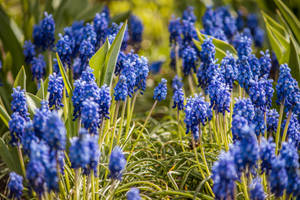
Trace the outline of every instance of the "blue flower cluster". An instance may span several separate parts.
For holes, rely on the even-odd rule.
[[[98,145],[98,137],[89,135],[86,129],[81,129],[79,135],[79,137],[73,137],[71,140],[71,145],[69,151],[69,156],[72,167],[72,168],[76,169],[80,168],[84,169],[84,173],[89,175],[92,169],[96,174],[97,172],[97,168],[100,157],[100,151]]]
[[[43,137],[43,128],[50,113],[47,101],[41,101],[41,107],[38,109],[36,111],[33,118],[33,124],[35,135],[40,139],[44,138]]]
[[[195,48],[188,46],[187,47],[183,49],[181,53],[182,53],[182,58],[183,62],[182,63],[184,76],[185,75],[187,76],[192,73],[190,72],[193,70],[195,73],[196,71],[196,67],[198,63],[198,58],[197,53],[195,49]]]
[[[110,177],[113,179],[117,179],[121,180],[123,171],[125,167],[126,163],[126,159],[121,148],[117,146],[112,150],[110,157],[109,163]]]
[[[58,110],[62,107],[63,107],[62,99],[63,95],[64,84],[63,83],[63,78],[59,75],[55,73],[53,73],[53,74],[49,76],[48,89],[47,89],[49,93],[49,107]]]
[[[235,182],[238,178],[237,173],[232,155],[228,152],[222,152],[220,155],[219,159],[214,164],[212,168],[212,178],[214,183],[213,187],[213,191],[217,200],[218,199],[234,198]]]
[[[123,75],[122,75],[119,77],[119,81],[117,83],[115,89],[114,87],[114,92],[115,100],[118,101],[125,101],[126,97],[128,96],[127,81],[126,77]]]
[[[280,66],[280,70],[278,79],[276,87],[277,95],[277,103],[281,105],[284,101],[284,105],[287,111],[292,110],[295,114],[300,113],[300,93],[297,81],[291,76],[290,69],[287,64],[284,64]]]
[[[244,117],[248,122],[254,121],[253,120],[255,116],[255,112],[254,107],[250,99],[248,98],[244,98],[242,99],[236,99],[236,102],[234,106],[233,113],[233,117],[235,117],[237,115]]]
[[[88,130],[90,134],[97,134],[97,129],[99,126],[100,122],[99,109],[99,105],[91,99],[87,99],[82,103],[81,120],[82,125],[83,123],[84,128]]]
[[[276,132],[278,121],[279,115],[277,111],[275,110],[277,109],[273,109],[269,110],[269,108],[266,113],[267,117],[266,115],[267,119],[266,117],[267,123],[267,131],[272,133],[275,132]]]
[[[35,55],[36,55],[34,43],[33,45],[31,41],[25,41],[24,44],[23,49],[23,53],[25,58],[25,62],[28,64],[30,64],[32,61]]]
[[[225,80],[226,85],[232,90],[234,81],[237,80],[238,71],[237,64],[235,59],[231,53],[227,52],[225,57],[222,59],[220,67],[221,71],[222,74]]]
[[[272,79],[264,80],[266,79],[262,79],[257,81],[251,80],[250,82],[249,95],[252,102],[256,107],[258,107],[264,111],[265,111],[271,107],[271,103],[273,95],[274,90],[272,86],[273,81]]]
[[[73,51],[73,46],[72,42],[73,42],[69,36],[70,35],[65,35],[59,34],[60,39],[58,41],[56,45],[56,50],[63,64],[65,64],[69,67],[71,67],[71,59],[73,54],[72,49]]]
[[[155,87],[154,92],[153,99],[159,101],[165,100],[167,95],[167,80],[163,78],[162,78],[160,83]]]
[[[261,162],[261,167],[262,173],[265,172],[266,174],[270,174],[269,173],[272,168],[272,160],[276,159],[275,158],[275,143],[274,143],[272,138],[271,137],[268,141],[264,138],[261,138],[261,140],[259,154]]]
[[[11,102],[11,108],[12,112],[17,113],[27,121],[30,120],[29,116],[28,109],[26,101],[25,91],[20,88],[22,87],[19,86],[15,88],[13,88],[13,92],[11,96],[12,96],[13,100]]]
[[[139,189],[137,188],[132,188],[127,192],[126,196],[127,200],[141,200],[140,194],[139,193]]]
[[[31,66],[31,71],[34,79],[38,82],[46,75],[46,63],[44,59],[44,56],[41,54],[39,54],[38,57],[34,57],[31,62],[32,68]]]
[[[137,44],[137,45],[141,43],[142,39],[143,31],[144,29],[142,21],[136,16],[135,15],[131,15],[130,17],[129,24],[129,32],[132,44]]]
[[[104,9],[101,13],[97,13],[94,18],[93,23],[94,29],[96,33],[97,37],[97,46],[101,46],[105,41],[105,39],[108,33],[109,21],[109,13],[106,13]]]
[[[207,91],[209,95],[210,99],[210,107],[211,107],[218,113],[222,113],[224,116],[225,112],[225,111],[230,112],[229,108],[231,100],[231,94],[229,90],[228,86],[226,86],[224,80],[223,80],[217,76],[214,76],[209,85]]]
[[[34,43],[36,47],[42,50],[50,49],[53,47],[55,39],[55,23],[52,15],[50,14],[49,16],[47,12],[44,13],[45,16],[43,20],[38,24],[34,26],[33,35]]]
[[[184,93],[183,88],[178,88],[180,89],[175,89],[174,92],[172,99],[173,99],[174,104],[172,108],[176,108],[176,106],[178,110],[183,110],[184,108]]]
[[[192,132],[193,136],[193,138],[197,141],[199,138],[200,133],[199,132],[199,127],[201,124],[204,125],[209,121],[212,119],[212,112],[210,108],[209,103],[204,100],[204,97],[201,96],[196,94],[194,97],[189,97],[185,106],[185,117],[184,121],[186,125],[187,129],[186,133]]]
[[[257,177],[253,179],[250,185],[250,198],[254,200],[264,200],[266,197],[266,195],[265,195],[263,187],[261,183],[261,179],[258,177]]]
[[[22,185],[23,177],[19,175],[14,172],[11,172],[9,175],[9,180],[8,185],[7,185],[10,192],[10,193],[9,197],[12,198],[21,199],[23,188],[23,183]]]
[[[299,115],[297,116],[296,114],[292,113],[290,121],[288,126],[287,135],[288,136],[290,141],[295,145],[297,149],[300,149],[300,126]],[[286,121],[285,119],[282,124],[282,127],[285,127]],[[298,116],[298,120],[297,118]],[[278,119],[277,120],[278,122]]]

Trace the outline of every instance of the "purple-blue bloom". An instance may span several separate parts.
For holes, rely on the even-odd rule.
[[[174,90],[179,89],[183,87],[182,78],[179,78],[177,75],[173,78],[172,83],[172,87]]]
[[[167,80],[163,78],[162,77],[160,84],[159,82],[158,86],[155,87],[154,92],[153,99],[159,101],[165,100],[167,95]]]
[[[83,101],[81,111],[81,121],[84,127],[84,128],[88,130],[90,134],[94,134],[96,135],[98,133],[97,128],[99,127],[100,123],[99,109],[99,105],[91,99],[87,99]]]
[[[144,29],[142,21],[136,16],[135,15],[131,15],[130,17],[129,24],[129,32],[131,41],[133,44],[137,44],[141,43]]]
[[[59,34],[59,39],[56,45],[56,51],[58,54],[63,64],[64,64],[70,68],[71,66],[71,60],[73,53],[73,49],[71,38],[70,39],[68,35],[64,35]]]
[[[214,183],[213,187],[213,191],[217,200],[218,199],[234,198],[235,181],[238,180],[237,172],[234,164],[233,157],[230,152],[221,152],[219,159],[215,162],[212,168],[212,178]]]
[[[125,168],[126,164],[126,159],[121,148],[117,146],[112,150],[110,157],[109,163],[110,177],[113,179],[117,179],[121,180],[122,176],[122,173]]]
[[[97,47],[98,47],[105,42],[105,39],[107,35],[109,23],[108,19],[105,12],[102,11],[101,13],[97,13],[94,18],[93,22],[94,29],[96,33],[97,37],[97,41],[96,43]]]
[[[64,106],[62,102],[63,92],[64,86],[63,82],[63,78],[55,73],[53,73],[53,74],[49,76],[48,89],[47,89],[49,93],[49,107],[53,109],[59,110],[60,108]]]
[[[251,66],[248,61],[248,57],[244,56],[242,58],[238,59],[237,64],[238,62],[238,76],[237,78],[239,85],[247,91],[248,91],[250,82],[254,77]]]
[[[266,115],[267,119],[267,130],[269,133],[273,133],[276,132],[277,128],[278,121],[279,115],[277,111],[275,110],[277,109],[267,109]]]
[[[119,81],[117,83],[115,89],[114,87],[114,92],[115,100],[118,101],[125,101],[125,100],[128,95],[128,91],[127,87],[126,78],[124,75],[122,75],[119,77]]]
[[[288,183],[288,179],[287,174],[285,167],[285,162],[281,159],[277,157],[275,157],[271,162],[271,171],[269,176],[268,179],[271,190],[271,192],[275,194],[276,197],[278,197],[282,196],[284,191],[286,188]]]
[[[13,100],[11,102],[11,108],[12,112],[16,112],[20,114],[26,121],[28,121],[30,120],[29,116],[28,109],[26,101],[25,90],[22,90],[20,86],[15,87],[17,88],[13,88],[13,92],[11,96],[12,96]]]
[[[182,51],[182,57],[183,63],[182,61],[183,71],[186,76],[189,76],[187,75],[191,74],[192,69],[195,73],[196,71],[196,67],[198,64],[198,59],[196,50],[192,47],[188,45]]]
[[[238,79],[237,78],[238,73],[236,61],[232,54],[228,52],[227,52],[226,56],[222,59],[220,67],[221,71],[222,74],[225,80],[225,82],[229,87],[232,91],[234,81]]]
[[[102,86],[101,87],[99,93],[99,97],[100,97],[98,102],[99,106],[99,112],[101,120],[103,120],[103,118],[109,119],[109,110],[111,103],[110,88],[105,84]]]
[[[236,102],[234,106],[233,113],[233,118],[236,114],[237,115],[244,117],[248,122],[252,122],[255,116],[255,112],[254,107],[250,99],[248,98],[245,98],[241,99],[236,99]]]
[[[98,136],[94,136],[88,135],[87,138],[89,152],[88,157],[89,155],[89,161],[86,167],[84,167],[84,174],[89,175],[93,169],[94,175],[98,174],[97,173],[97,168],[101,153],[100,152],[99,146],[98,143]]]
[[[39,54],[38,57],[34,57],[31,62],[32,67],[31,68],[32,73],[33,77],[36,81],[40,81],[40,79],[42,79],[46,74],[46,63],[44,59],[44,56],[41,54]]]
[[[45,123],[50,113],[47,101],[41,101],[41,107],[38,109],[36,111],[33,118],[33,124],[35,135],[40,139],[42,139],[43,135],[43,129],[45,125]]]
[[[178,88],[180,89],[175,89],[174,91],[173,98],[172,96],[173,102],[174,104],[172,108],[176,108],[176,106],[178,110],[183,110],[184,108],[184,93],[183,88]]]
[[[89,163],[90,157],[89,153],[90,153],[88,136],[87,131],[88,130],[82,129],[81,128],[79,135],[79,137],[75,137],[71,138],[71,145],[69,149],[69,158],[71,163],[71,167],[75,169],[82,168],[87,167],[85,166]]]
[[[52,14],[48,15],[48,13],[46,12],[43,14],[45,15],[44,19],[40,22],[41,32],[40,34],[42,35],[41,39],[42,43],[42,48],[43,50],[47,49],[51,49],[53,47],[55,39],[55,23]]]
[[[9,198],[13,198],[20,199],[22,195],[23,187],[22,180],[23,182],[23,177],[19,175],[14,172],[11,172],[9,175],[9,181],[7,186],[10,192],[9,194]]]
[[[30,64],[32,60],[36,54],[35,52],[35,48],[34,44],[32,44],[30,40],[29,41],[25,41],[24,44],[23,49],[23,53],[25,58],[25,62],[28,64]]]
[[[232,124],[231,129],[232,131],[233,141],[240,140],[243,135],[241,132],[243,127],[247,125],[248,125],[248,120],[243,117],[239,115],[235,115],[232,120]]]
[[[11,138],[10,143],[14,146],[19,146],[20,142],[21,142],[21,138],[23,134],[25,123],[26,122],[24,118],[17,112],[16,112],[12,114],[11,119],[9,122],[9,127]]]
[[[135,188],[131,188],[126,194],[126,196],[127,200],[141,200],[140,194],[139,193],[139,189],[134,187]]]
[[[257,177],[253,179],[250,185],[250,196],[251,200],[263,200],[266,198],[266,194],[265,196],[263,185],[261,183],[261,179],[258,177]]]
[[[182,27],[180,20],[182,19],[178,18],[175,18],[173,15],[172,18],[169,22],[168,29],[170,35],[169,38],[169,43],[172,44],[176,44],[181,43],[181,39]]]
[[[259,148],[259,154],[261,162],[261,167],[262,173],[265,172],[268,176],[272,167],[272,162],[275,158],[275,147],[276,147],[275,143],[274,143],[272,138],[271,137],[268,141],[263,137],[262,136]]]

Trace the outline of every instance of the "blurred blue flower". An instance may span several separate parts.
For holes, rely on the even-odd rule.
[[[63,78],[55,73],[54,73],[49,76],[48,88],[47,90],[49,93],[49,107],[58,110],[62,107],[64,106],[62,102],[63,92],[64,87]]]
[[[38,140],[38,138],[37,138],[34,130],[33,123],[29,121],[30,122],[26,122],[24,127],[23,134],[21,138],[22,148],[23,146],[24,153],[28,155],[30,154],[30,150],[31,142],[33,141],[37,142]]]
[[[8,188],[10,192],[9,194],[9,198],[15,199],[13,198],[20,199],[21,199],[23,188],[23,183],[22,185],[23,177],[19,175],[14,172],[11,172],[9,175],[9,181],[7,185]]]
[[[268,176],[270,172],[270,171],[272,168],[272,162],[275,158],[275,143],[274,143],[272,138],[271,138],[267,141],[266,139],[262,137],[261,140],[259,148],[259,154],[261,162],[261,167],[262,173],[265,172]]]
[[[39,54],[38,57],[34,57],[32,61],[31,62],[32,67],[31,68],[32,74],[34,79],[38,82],[46,75],[46,63],[44,59],[44,56],[41,54]]]
[[[268,180],[271,190],[271,192],[275,194],[276,197],[278,197],[282,196],[284,191],[286,188],[288,183],[288,179],[287,174],[285,167],[285,162],[277,157],[275,157],[271,162],[271,170]]]
[[[178,18],[175,18],[173,15],[170,21],[169,20],[168,30],[170,35],[169,38],[169,43],[172,44],[179,44],[181,43],[181,39],[182,27],[180,20],[182,19]]]
[[[115,100],[118,101],[125,101],[125,100],[128,95],[128,91],[127,87],[126,78],[124,75],[122,75],[119,77],[119,81],[117,83],[115,89],[114,87],[114,92]]]
[[[67,35],[62,36],[64,35],[59,34],[59,39],[56,45],[56,50],[63,64],[70,68],[71,66],[71,60],[73,52],[73,48],[71,38]]]
[[[141,200],[141,198],[139,193],[139,189],[137,188],[131,188],[126,194],[126,196],[127,200]]]
[[[17,112],[16,112],[11,115],[11,118],[9,122],[9,127],[11,138],[10,143],[14,146],[19,146],[19,145],[21,141],[24,129],[25,123],[26,122],[24,118]]]
[[[244,126],[248,125],[248,120],[243,117],[239,115],[235,115],[232,120],[232,124],[231,128],[232,132],[233,140],[234,141],[240,140],[243,135],[241,132]]]
[[[238,179],[237,174],[232,155],[228,152],[221,152],[219,159],[215,162],[214,163],[212,169],[212,178],[214,183],[213,186],[213,190],[216,199],[219,199],[234,198],[235,182]]]
[[[23,49],[23,53],[25,58],[25,62],[28,64],[30,64],[36,54],[35,52],[35,48],[34,44],[32,44],[30,40],[26,41],[24,43]]]
[[[131,15],[129,21],[129,30],[131,42],[134,44],[137,44],[141,43],[144,29],[142,21],[136,16],[135,15]]]
[[[99,162],[100,156],[101,155],[98,143],[98,136],[93,136],[89,135],[88,137],[87,135],[87,139],[89,151],[89,161],[87,165],[84,169],[84,174],[88,175],[92,172],[90,171],[93,170],[95,177],[97,173],[97,167]]]
[[[173,102],[174,104],[172,108],[176,108],[176,106],[178,110],[183,110],[184,108],[184,93],[183,88],[178,88],[180,89],[175,89],[174,91],[173,98],[172,96]]]
[[[66,130],[64,124],[58,115],[58,113],[54,111],[48,115],[46,122],[45,120],[45,125],[43,129],[43,138],[47,143],[49,145],[50,149],[59,150],[65,150],[66,142]]]
[[[93,22],[93,26],[96,33],[97,37],[96,43],[97,47],[101,47],[99,46],[104,43],[108,32],[108,28],[109,24],[108,17],[107,17],[105,12],[103,10],[101,13],[97,13],[94,18]]]
[[[258,177],[253,179],[250,185],[250,198],[253,200],[263,200],[266,198],[266,194],[265,196],[263,185],[261,183],[261,179]]]
[[[71,163],[71,167],[75,169],[82,168],[86,167],[86,166],[89,162],[90,155],[89,154],[90,152],[89,147],[89,143],[87,131],[85,129],[81,129],[79,135],[79,137],[75,137],[71,138],[71,145],[69,149],[69,158]]]
[[[41,100],[41,107],[35,111],[35,113],[33,119],[33,125],[36,136],[40,139],[42,139],[43,135],[43,131],[45,124],[46,121],[50,113],[48,105],[48,102],[43,100],[42,102]]]
[[[182,78],[180,78],[176,75],[175,75],[172,81],[172,88],[175,90],[179,89],[183,87]]]
[[[167,80],[163,78],[162,78],[160,83],[155,87],[154,92],[153,99],[159,101],[165,100],[167,95]]]
[[[188,76],[191,73],[192,69],[195,73],[196,71],[196,67],[198,64],[198,60],[197,53],[194,48],[188,45],[182,51],[182,63],[184,75]]]
[[[220,70],[225,80],[226,86],[227,84],[231,91],[232,90],[234,81],[237,80],[238,71],[236,61],[232,54],[228,52],[227,52],[225,57],[222,59],[220,67],[221,70]]]
[[[122,173],[125,168],[126,164],[126,159],[121,148],[117,146],[112,150],[110,157],[109,163],[110,177],[113,179],[117,179],[121,180],[122,176]]]

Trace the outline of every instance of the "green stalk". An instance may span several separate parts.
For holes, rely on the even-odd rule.
[[[242,180],[244,194],[245,200],[249,200],[249,198],[247,186],[247,181],[244,173],[242,173],[241,181]]]
[[[182,138],[182,134],[180,130],[180,114],[178,108],[177,110],[177,117],[178,127],[177,125],[178,129],[178,134],[180,139],[181,145],[183,152],[185,152],[185,150]]]
[[[264,119],[265,129],[264,133],[265,139],[268,139],[267,126],[267,120],[266,111],[264,111]]]
[[[75,189],[73,194],[74,196],[74,200],[79,200],[79,191],[80,193],[78,185],[79,183],[80,169],[75,169],[75,181],[74,186],[75,184]]]
[[[22,153],[21,147],[20,144],[17,148],[18,152],[18,154],[20,162],[21,168],[24,178],[26,178],[26,172],[25,168],[24,161]]]
[[[130,118],[131,110],[131,98],[127,97],[128,98],[127,103],[127,107],[126,116],[127,114],[126,119],[126,127],[125,134],[125,138],[127,138],[128,133],[130,126],[130,122],[131,122]]]
[[[127,159],[127,163],[128,163],[132,155],[136,145],[138,144],[136,143],[140,140],[139,139],[141,136],[146,126],[148,121],[150,118],[150,117],[158,102],[156,99],[145,121],[141,130],[139,131],[138,136],[134,144],[133,145],[133,146]]]
[[[49,74],[52,74],[53,73],[52,64],[52,57],[51,52],[52,51],[48,50],[48,54],[49,68]]]
[[[221,147],[221,146],[218,134],[216,129],[217,127],[216,126],[217,122],[216,124],[216,118],[215,113],[213,110],[213,114],[212,123],[211,121],[212,126],[216,141],[220,149]]]
[[[192,94],[196,93],[195,92],[195,88],[194,90],[193,83],[192,76],[193,75],[189,74],[188,77],[189,86]]]
[[[117,143],[118,145],[122,134],[123,124],[125,112],[127,101],[128,96],[125,100],[125,102],[123,102],[122,112],[121,115],[121,119],[119,128],[117,140]]]
[[[280,112],[279,116],[277,129],[275,141],[276,143],[275,154],[277,155],[279,147],[279,140],[280,136],[281,124],[283,115],[284,107],[284,101],[283,101],[280,106]]]
[[[86,200],[87,200],[88,194],[88,189],[86,189],[86,177],[84,174],[82,178],[83,178],[83,199]]]
[[[282,141],[283,143],[286,139],[287,133],[289,124],[292,114],[292,110],[289,110],[288,117],[286,121],[283,134]]]
[[[193,136],[192,137],[192,143],[195,156],[196,161],[201,175],[202,175],[203,180],[207,179],[206,178],[204,173],[201,167],[201,165],[199,161],[197,150],[195,144],[195,142]],[[206,184],[210,193],[213,195],[214,195],[214,194],[208,182],[206,182]]]
[[[224,130],[223,128],[224,133],[225,143],[225,148],[227,152],[229,149],[228,134],[227,136],[226,126],[227,122],[226,124],[226,119],[225,114],[223,114],[223,118]]]
[[[202,143],[202,134],[200,134],[199,141],[199,143],[202,159],[204,161],[204,165],[205,165],[208,176],[210,176],[210,171],[208,167],[207,161],[206,160],[204,147]],[[199,129],[200,133],[201,133],[201,124],[199,124]]]
[[[179,78],[183,77],[181,75],[181,71],[179,65],[178,61],[179,63],[179,58],[178,53],[179,47],[176,43],[175,48],[175,57],[176,71]]]
[[[92,195],[91,193],[92,197],[92,200],[95,200],[95,183],[94,170],[92,170],[91,173],[91,185]]]
[[[114,125],[111,138],[110,141],[111,141],[110,143],[109,154],[107,155],[110,155],[112,151],[112,149],[114,138],[115,132],[117,121],[118,114],[120,103],[118,100],[116,107],[115,113],[113,121]]]

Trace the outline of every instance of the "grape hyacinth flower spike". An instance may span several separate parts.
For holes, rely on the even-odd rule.
[[[154,90],[154,94],[153,99],[159,101],[165,100],[167,95],[167,80],[163,78],[162,78],[160,83],[158,85]]]
[[[13,92],[12,95],[11,95],[13,99],[11,103],[11,108],[12,112],[16,112],[20,114],[26,121],[28,121],[30,120],[28,110],[25,93],[25,90],[21,89],[21,87],[19,86],[15,88],[13,88]]]
[[[119,78],[119,80],[114,89],[114,94],[116,102],[117,101],[125,101],[125,100],[128,95],[127,80],[125,76],[123,75],[122,74]]]
[[[23,53],[25,58],[25,62],[28,64],[30,64],[36,54],[35,49],[34,43],[33,45],[31,42],[32,41],[25,41],[24,44],[23,49]]]
[[[122,173],[124,169],[126,164],[126,160],[122,150],[120,147],[116,146],[112,151],[110,156],[109,167],[110,173],[110,177],[113,179],[117,179],[121,180],[122,176]]]
[[[9,192],[10,190],[9,197],[12,198],[21,199],[23,188],[22,180],[23,182],[23,177],[19,175],[14,172],[11,172],[9,176],[9,181],[7,187],[8,185]]]
[[[139,189],[137,188],[132,188],[127,192],[126,196],[127,200],[141,200],[140,194],[139,193]]]
[[[38,57],[34,57],[31,62],[32,67],[31,68],[32,74],[34,79],[39,83],[40,79],[44,79],[43,78],[46,74],[46,63],[44,59],[44,56],[41,54],[39,54]]]
[[[62,102],[63,92],[64,86],[63,82],[63,78],[59,75],[55,73],[53,73],[53,74],[49,76],[48,89],[47,89],[49,93],[49,107],[53,109],[59,110],[60,108],[64,106]]]

